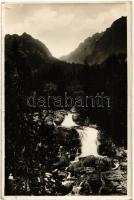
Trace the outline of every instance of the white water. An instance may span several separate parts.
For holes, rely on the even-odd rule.
[[[78,132],[81,138],[81,145],[82,143],[81,149],[81,153],[80,157],[84,157],[86,156],[93,155],[97,156],[98,155],[97,148],[97,139],[98,131],[96,129],[88,127],[83,127],[83,130],[77,129]]]
[[[70,128],[74,126],[78,126],[77,125],[72,119],[73,113],[71,113],[69,112],[65,117],[65,118],[61,125],[67,128]]]
[[[91,155],[93,155],[98,156],[97,147],[97,137],[98,133],[97,129],[88,127],[85,127],[85,126],[81,128],[74,122],[72,118],[73,115],[74,114],[69,112],[68,115],[66,115],[64,120],[62,124],[60,124],[64,127],[70,128],[75,127],[76,130],[78,131],[80,139],[81,139],[81,155],[77,156],[75,160],[75,161],[79,159],[79,157],[85,157]]]

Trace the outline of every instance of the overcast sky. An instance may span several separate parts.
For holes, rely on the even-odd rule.
[[[127,16],[127,8],[126,3],[119,4],[115,3],[111,4],[70,4],[66,4],[5,4],[5,32],[11,34],[18,33],[16,34],[21,34],[25,32],[42,41],[49,49],[53,56],[58,57],[69,53],[77,47],[83,40],[97,32],[101,32],[111,25],[113,21],[123,16]]]

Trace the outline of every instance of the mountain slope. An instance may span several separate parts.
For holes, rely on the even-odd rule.
[[[5,78],[6,82],[9,86],[9,91],[12,84],[12,88],[18,88],[14,85],[18,84],[17,82],[19,81],[21,86],[20,89],[19,93],[29,94],[30,91],[37,90],[41,90],[44,86],[44,82],[61,82],[61,86],[62,84],[63,86],[62,81],[69,77],[71,81],[71,79],[74,72],[75,72],[76,76],[78,73],[84,65],[75,64],[75,65],[70,64],[59,60],[53,57],[48,49],[43,43],[29,35],[25,33],[21,35],[20,36],[16,34],[10,35],[6,35],[5,38]]]
[[[104,33],[98,33],[94,34],[92,37],[88,37],[87,39],[85,39],[83,43],[79,43],[81,44],[76,48],[78,49],[76,49],[68,55],[64,56],[60,58],[61,60],[66,61],[70,63],[74,63],[72,62],[77,63],[84,64],[85,62],[85,57],[92,53],[95,47],[96,42],[98,41],[103,34]]]
[[[72,63],[72,62],[77,63],[88,63],[89,65],[98,64],[102,63],[106,59],[113,54],[127,53],[127,19],[126,17],[122,17],[113,22],[113,23],[110,28],[106,29],[106,31],[102,33],[98,33],[89,38],[88,38],[81,44],[80,44],[78,48],[68,55],[66,56],[61,57],[61,61],[62,60]]]
[[[40,66],[39,65],[49,61],[49,62],[54,59],[51,54],[47,47],[41,42],[38,40],[33,38],[33,37],[26,33],[21,34],[20,36],[16,34],[10,35],[9,34],[5,36],[5,58],[7,63],[10,59],[14,61],[15,61],[20,59],[27,62],[28,61],[32,68],[36,68]]]

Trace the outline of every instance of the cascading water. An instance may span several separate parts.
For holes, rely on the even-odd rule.
[[[68,170],[70,166],[74,164],[75,163],[79,163],[80,159],[91,155],[95,156],[95,159],[103,159],[104,157],[98,154],[97,149],[98,149],[97,145],[99,144],[98,139],[97,141],[98,132],[97,128],[92,126],[93,127],[81,126],[77,125],[73,120],[73,115],[74,113],[69,112],[65,117],[65,118],[61,125],[62,126],[66,128],[72,128],[76,130],[79,134],[79,138],[81,142],[81,153],[79,154],[77,149],[75,160],[74,158],[74,161],[71,161],[69,167],[67,167],[66,170],[68,174],[67,178],[64,181],[63,179],[62,185],[66,187],[68,187],[68,185],[72,185],[73,186],[72,188],[73,194],[78,195],[81,193],[83,187],[87,187],[82,185],[84,184],[82,183],[86,183],[85,178],[83,181],[81,180],[82,182],[75,184],[76,179],[77,181],[77,177],[75,174],[75,170],[73,174],[69,171]],[[101,176],[96,174],[95,177],[98,177],[94,181],[95,186],[91,185],[88,183],[88,190],[90,190],[90,193],[93,194],[95,190],[95,192],[100,195],[101,189],[105,184],[105,183],[101,177]],[[119,162],[115,163],[112,163],[113,167],[113,169],[111,166],[111,170],[115,170],[118,169],[119,165]],[[96,181],[101,185],[97,186],[97,191],[96,189]],[[94,170],[94,167],[93,168]],[[92,180],[91,181],[92,183]]]
[[[65,117],[65,118],[61,125],[67,128],[70,128],[74,126],[78,126],[77,125],[72,119],[73,113],[69,112]]]
[[[98,131],[96,129],[88,127],[83,127],[83,130],[81,130],[77,129],[78,132],[81,137],[81,145],[82,143],[81,149],[81,153],[80,157],[85,157],[91,155],[96,155],[96,156],[98,155],[97,148],[97,139]]]
[[[62,124],[61,125],[67,128],[72,128],[72,127],[76,129],[79,134],[79,135],[81,142],[81,153],[80,155],[76,157],[75,161],[78,160],[79,157],[85,157],[91,155],[93,155],[98,156],[97,147],[97,137],[98,133],[97,129],[84,126],[83,127],[79,127],[73,120],[72,118],[73,114],[74,113],[69,112],[65,117],[65,118]]]

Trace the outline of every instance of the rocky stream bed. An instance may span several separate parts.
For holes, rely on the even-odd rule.
[[[102,140],[103,136],[97,128],[97,126],[92,124],[85,125],[81,125],[77,119],[77,114],[63,111],[44,111],[41,113],[27,113],[22,117],[20,125],[20,130],[23,123],[23,130],[25,134],[20,138],[21,132],[18,136],[18,142],[15,143],[12,138],[5,142],[10,145],[9,152],[9,156],[6,160],[6,186],[5,191],[7,195],[86,195],[127,195],[127,151],[122,147],[116,147],[110,140],[107,142],[108,148],[111,148],[111,152],[115,152],[110,156],[101,150],[101,155],[97,154],[104,144]]]

